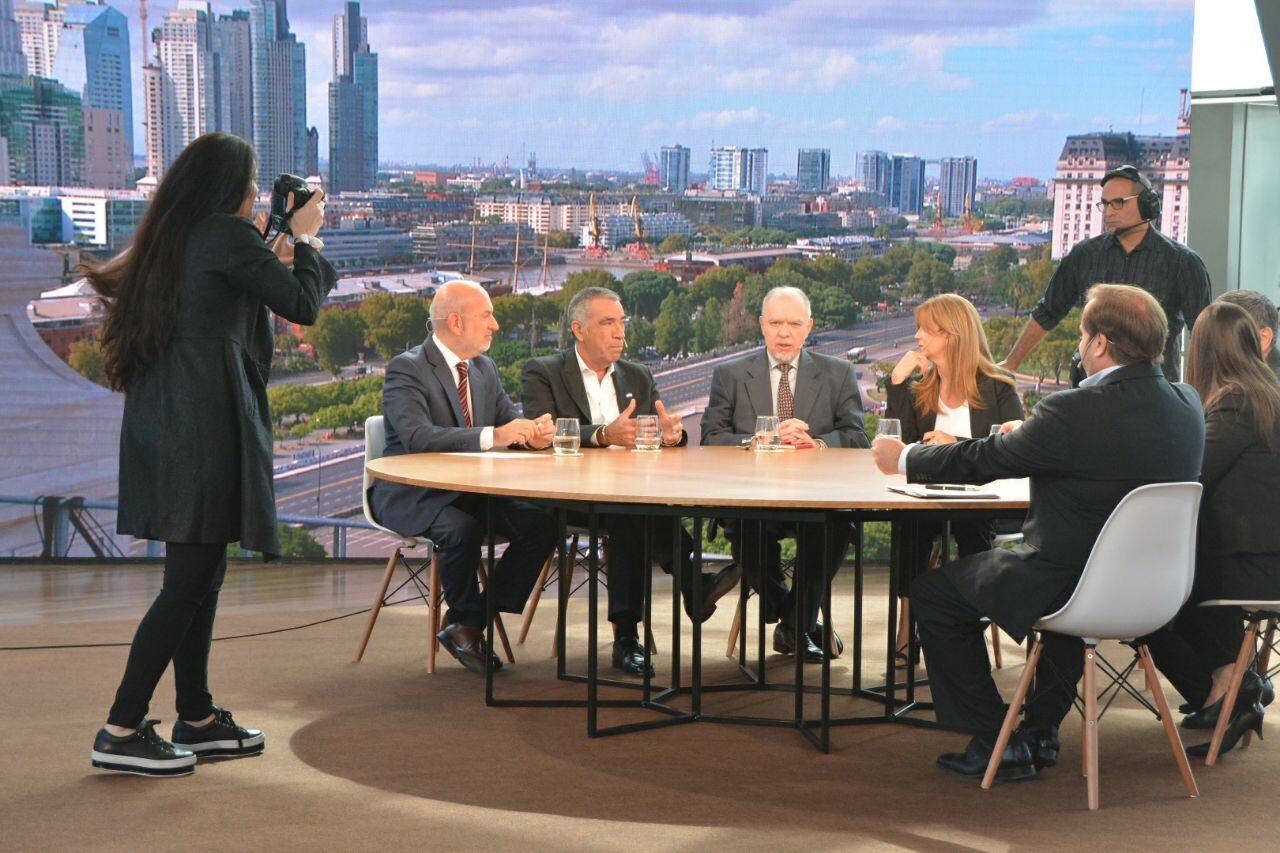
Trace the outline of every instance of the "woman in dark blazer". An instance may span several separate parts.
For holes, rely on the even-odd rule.
[[[1276,499],[1280,492],[1280,387],[1266,362],[1262,361],[1256,324],[1240,306],[1220,301],[1211,303],[1195,321],[1188,351],[1187,380],[1201,396],[1206,416],[1206,436],[1201,478],[1203,487],[1198,528],[1196,574],[1191,598],[1171,625],[1151,637],[1148,644],[1156,663],[1188,702],[1184,728],[1212,729],[1218,720],[1233,664],[1243,639],[1242,611],[1236,607],[1198,607],[1199,602],[1218,600],[1280,600],[1280,526],[1276,522]],[[1247,729],[1260,729],[1264,706],[1275,696],[1273,690],[1252,672],[1246,674],[1221,751],[1226,752]]]
[[[207,683],[208,658],[219,591],[226,568],[225,548],[233,540],[272,559],[279,554],[272,475],[272,437],[266,385],[273,350],[269,311],[295,323],[312,324],[337,276],[312,239],[323,223],[323,194],[318,192],[291,216],[295,246],[282,236],[269,246],[249,218],[257,197],[255,153],[250,145],[234,135],[214,133],[196,139],[179,155],[159,185],[129,251],[86,273],[93,286],[105,297],[106,316],[101,335],[107,376],[114,389],[125,392],[120,452],[118,532],[166,542],[163,587],[137,629],[115,701],[92,749],[92,764],[103,769],[148,775],[182,775],[193,771],[197,755],[247,755],[264,749],[263,733],[237,725],[229,712],[213,706]],[[177,717],[170,744],[145,717],[156,684],[171,661],[174,667]]]
[[[915,311],[917,347],[906,353],[892,371],[887,386],[887,417],[901,420],[903,442],[937,444],[988,437],[993,426],[1023,419],[1024,411],[1011,375],[1000,369],[992,359],[979,314],[969,301],[955,294],[941,294],[920,304]],[[912,578],[926,569],[935,540],[944,532],[942,523],[894,524],[895,546],[900,549],[905,577],[900,578],[899,589],[907,589]],[[950,525],[961,557],[991,548],[992,527],[991,522],[958,522]],[[908,600],[903,597],[896,657],[899,666],[906,666]]]

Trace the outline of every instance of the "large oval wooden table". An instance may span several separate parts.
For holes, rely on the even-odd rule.
[[[914,520],[1008,516],[1026,511],[1029,487],[1026,480],[996,481],[983,488],[1000,498],[925,500],[892,492],[886,487],[906,485],[902,475],[885,476],[876,469],[868,449],[785,450],[764,454],[735,447],[687,447],[648,452],[585,449],[580,456],[558,457],[549,452],[433,453],[383,457],[366,465],[375,478],[409,485],[533,501],[593,514],[623,512],[702,519],[735,517],[821,523],[824,537],[831,524],[871,520]],[[597,707],[625,703],[598,699],[596,584],[592,581],[589,611],[587,694],[588,735],[599,736],[693,720],[774,724],[798,728],[821,749],[828,750],[830,724],[902,719],[907,706],[897,705],[892,682],[870,695],[860,685],[861,582],[855,598],[858,606],[853,653],[855,673],[854,693],[884,699],[884,715],[830,720],[830,659],[823,656],[820,719],[805,720],[803,668],[797,655],[795,683],[785,688],[796,692],[795,718],[784,721],[702,714],[701,706],[700,625],[694,620],[690,687],[680,687],[678,583],[673,583],[673,686],[655,697],[650,692],[649,678],[644,678],[641,706],[665,712],[667,719],[600,729],[596,724]],[[899,572],[891,571],[886,672],[892,672]],[[692,695],[692,713],[675,710],[661,701],[673,692],[687,692]],[[495,699],[491,672],[485,696],[491,705],[566,704],[561,701],[504,701]],[[598,568],[593,547],[588,571],[593,581]],[[830,625],[830,583],[822,607]],[[700,537],[695,537],[694,565],[700,565]],[[764,687],[763,666],[753,687]],[[763,625],[761,621],[760,658],[764,657]],[[645,605],[648,609],[651,593],[646,582]]]

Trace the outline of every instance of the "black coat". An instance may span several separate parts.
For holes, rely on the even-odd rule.
[[[292,272],[280,262],[248,219],[216,213],[197,225],[188,238],[172,343],[157,363],[128,382],[121,433],[118,532],[142,538],[182,543],[223,543],[236,541],[269,557],[279,555],[273,482],[272,421],[265,392],[273,349],[268,309],[289,321],[310,326],[337,279],[333,267],[308,245],[296,245]]]
[[[978,378],[978,390],[984,405],[983,409],[970,405],[969,410],[971,437],[980,438],[987,436],[994,425],[1023,418],[1024,411],[1015,386],[980,374]],[[906,443],[920,442],[926,433],[935,429],[937,412],[918,413],[912,388],[917,379],[909,379],[900,384],[888,383],[887,388],[887,417],[900,419],[902,428],[902,440]]]
[[[1273,450],[1256,435],[1250,403],[1241,393],[1224,397],[1206,416],[1205,450],[1201,478],[1203,485],[1197,546],[1198,556],[1194,600],[1225,599],[1280,599],[1280,512],[1276,509],[1280,492],[1280,450]],[[1280,449],[1280,420],[1272,427],[1272,445]]]
[[[531,359],[523,367],[521,397],[524,417],[534,419],[548,413],[552,418],[578,418],[581,425],[581,443],[584,448],[594,446],[594,434],[602,425],[592,423],[590,405],[576,354],[576,346],[559,353]],[[655,406],[660,398],[653,374],[645,365],[620,359],[614,365],[613,379],[619,410],[625,410],[633,399],[636,405],[633,415],[656,415]],[[687,434],[683,434],[680,445],[687,443]]]
[[[1030,507],[1024,528],[1025,548],[1020,552],[996,549],[944,567],[963,596],[1019,641],[1042,615],[1065,602],[1079,578],[1098,534],[1120,500],[1135,488],[1149,483],[1197,481],[1204,447],[1204,421],[1198,396],[1190,386],[1169,383],[1157,365],[1135,364],[1119,368],[1094,386],[1058,392],[1043,399],[1023,426],[1005,435],[943,445],[918,445],[908,454],[907,469],[909,481],[978,483],[1007,478],[1030,477]]]

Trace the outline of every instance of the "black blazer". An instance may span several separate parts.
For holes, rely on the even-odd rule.
[[[1204,424],[1199,398],[1191,386],[1169,383],[1158,366],[1146,363],[1120,367],[1095,386],[1062,391],[1044,398],[1021,428],[1004,435],[946,445],[916,445],[906,460],[909,481],[984,483],[995,479],[1031,477],[1031,502],[1023,530],[1026,546],[1021,553],[998,549],[974,556],[953,578],[964,597],[1020,641],[1050,606],[1063,604],[1077,582],[1100,530],[1119,501],[1136,487],[1152,483],[1198,480],[1204,446]]]
[[[238,540],[244,548],[272,557],[279,554],[273,481],[272,427],[266,388],[273,348],[269,311],[302,326],[314,323],[325,298],[338,279],[333,267],[309,245],[297,244],[292,271],[279,261],[249,219],[215,213],[198,224],[188,236],[171,344],[155,364],[129,381],[126,392],[120,444],[118,532],[148,539],[192,543],[225,543]]]
[[[1250,403],[1242,393],[1225,396],[1206,416],[1205,449],[1201,478],[1204,488],[1201,505],[1198,551],[1202,558],[1241,553],[1280,553],[1280,512],[1276,509],[1280,494],[1280,450],[1272,450],[1257,437]],[[1280,449],[1280,420],[1272,428],[1273,445]]]
[[[985,408],[969,407],[971,438],[987,437],[992,426],[1012,420],[1021,420],[1024,416],[1024,411],[1015,386],[991,378],[981,373],[978,378],[978,389]],[[935,429],[937,412],[930,412],[920,415],[915,406],[915,396],[911,387],[920,379],[909,379],[900,384],[888,383],[887,388],[887,417],[900,419],[902,427],[902,440],[907,443],[920,442],[924,434]]]
[[[466,427],[452,372],[432,337],[388,362],[382,400],[386,434],[385,456],[413,453],[479,451],[483,427],[504,425],[519,415],[503,388],[494,361],[482,355],[468,361],[473,427]],[[370,506],[378,522],[404,537],[426,533],[440,511],[459,497],[456,491],[420,488],[376,479],[369,492]]]
[[[594,433],[603,425],[592,423],[589,403],[576,354],[576,347],[571,347],[557,354],[530,359],[523,368],[521,395],[524,417],[533,419],[547,413],[553,418],[578,418],[581,424],[582,447],[594,447]],[[632,399],[637,403],[633,415],[652,415],[660,398],[653,374],[647,366],[620,359],[614,366],[613,380],[620,412],[626,409]],[[687,433],[682,435],[680,446],[687,444]]]

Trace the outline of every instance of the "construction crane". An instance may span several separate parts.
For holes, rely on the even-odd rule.
[[[643,186],[660,186],[660,173],[658,164],[653,161],[649,152],[645,151],[642,154],[642,161],[644,168]]]
[[[582,253],[583,259],[605,259],[610,254],[601,242],[602,230],[601,224],[596,212],[595,194],[591,193],[589,197],[588,220],[588,235],[589,241]]]
[[[646,234],[638,205],[637,197],[633,196],[630,209],[630,214],[634,227],[634,241],[625,246],[625,255],[629,260],[648,261],[653,258],[648,244],[645,239]]]
[[[520,262],[520,247],[521,223],[518,214],[515,221],[515,237],[513,267],[511,283],[511,293],[518,293]],[[516,210],[519,211],[520,198],[517,194]]]
[[[963,217],[963,228],[965,233],[972,234],[982,232],[985,227],[984,221],[974,215],[971,208],[972,200],[972,196],[966,193],[965,202],[965,211]]]

